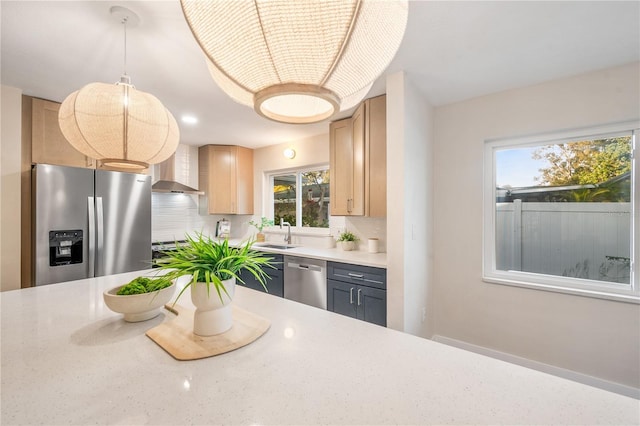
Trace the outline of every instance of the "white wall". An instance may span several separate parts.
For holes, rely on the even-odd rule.
[[[387,260],[387,319],[388,327],[429,338],[432,313],[430,294],[432,274],[432,182],[433,108],[418,93],[405,74],[401,72],[387,77]]]
[[[329,138],[328,129],[329,125],[327,123],[327,133],[296,141],[274,145],[254,150],[254,216],[258,219],[262,216],[267,216],[267,210],[269,206],[263,205],[263,201],[270,199],[271,196],[268,181],[265,177],[265,173],[279,170],[283,170],[318,165],[329,165]],[[283,152],[285,148],[293,148],[296,152],[296,156],[292,159],[288,159],[284,157]]]
[[[482,281],[482,218],[483,146],[486,139],[514,137],[630,120],[640,118],[640,64],[624,66],[486,96],[437,108],[435,114],[434,183],[434,262],[435,334],[556,366],[636,388],[640,387],[640,305],[487,283]]]
[[[1,110],[0,127],[1,131],[0,156],[0,172],[1,176],[0,193],[0,287],[1,291],[21,288],[20,274],[21,232],[21,126],[22,119],[21,102],[22,90],[11,87],[0,85],[1,95]]]

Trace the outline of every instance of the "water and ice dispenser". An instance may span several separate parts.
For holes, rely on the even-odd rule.
[[[80,263],[83,261],[83,230],[54,230],[49,232],[49,266],[59,266]]]

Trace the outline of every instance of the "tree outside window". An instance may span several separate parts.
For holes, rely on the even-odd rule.
[[[279,223],[281,218],[293,226],[324,228],[329,228],[329,190],[330,174],[328,168],[309,170],[301,170],[296,172],[273,176],[273,202],[275,224]]]
[[[511,140],[487,141],[485,145],[485,186],[484,223],[485,231],[483,276],[486,281],[602,297],[637,298],[640,293],[633,265],[637,260],[636,235],[633,231],[636,226],[637,214],[634,210],[635,175],[633,149],[638,130],[635,123],[623,123],[573,132],[569,131],[540,137],[534,136]]]

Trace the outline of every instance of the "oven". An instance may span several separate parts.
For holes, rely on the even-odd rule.
[[[176,246],[177,247],[188,244],[186,240],[181,240],[177,241],[170,241],[156,242],[152,243],[152,249],[151,247],[152,255],[152,261],[154,261],[153,268],[157,268],[158,267],[155,263],[156,260],[161,259],[167,256],[171,252],[176,250]]]

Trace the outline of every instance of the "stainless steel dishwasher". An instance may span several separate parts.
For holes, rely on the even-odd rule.
[[[284,298],[292,300],[326,310],[327,306],[326,275],[326,261],[321,260],[285,255],[284,258]]]

